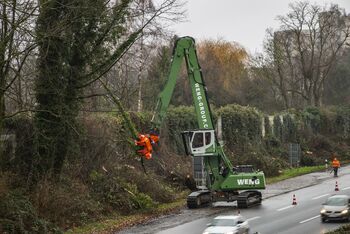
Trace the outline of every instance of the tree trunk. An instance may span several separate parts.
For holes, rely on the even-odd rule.
[[[138,78],[137,76],[138,82],[138,97],[137,108],[137,112],[141,112],[143,109],[142,95],[143,93],[142,91],[143,87],[142,82],[143,62],[144,64],[143,57],[143,40],[141,36],[140,53],[140,60],[138,74]]]
[[[140,72],[139,73],[140,77],[138,79],[138,97],[137,108],[137,112],[141,112],[143,108],[142,107],[142,82]]]
[[[5,115],[5,84],[5,79],[4,74],[0,74],[0,138],[3,132],[3,123]],[[0,141],[0,159],[2,158],[3,150],[3,143],[4,142]]]

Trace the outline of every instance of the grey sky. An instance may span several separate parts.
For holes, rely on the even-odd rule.
[[[296,2],[292,0],[203,0],[183,0],[187,2],[185,6],[188,16],[188,21],[183,23],[179,23],[171,27],[179,36],[193,36],[196,40],[205,39],[216,39],[221,38],[230,41],[234,41],[244,46],[248,51],[252,52],[261,51],[266,29],[270,27],[275,28],[279,25],[275,19],[277,15],[283,15],[287,13],[289,3]],[[334,3],[345,9],[347,13],[350,13],[350,0],[320,0],[316,1],[310,1],[321,5]]]

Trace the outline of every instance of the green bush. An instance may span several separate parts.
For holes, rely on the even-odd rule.
[[[332,231],[326,232],[326,234],[349,234],[350,232],[350,225],[345,225],[341,226],[341,227],[337,229]]]
[[[253,165],[254,168],[259,170],[264,171],[265,175],[270,177],[271,176],[275,176],[279,174],[279,171],[288,166],[285,160],[278,156],[271,156],[265,152],[265,153],[261,150],[256,150],[250,149],[247,153],[239,155],[238,155],[234,158],[235,162],[235,164],[248,165]]]
[[[265,132],[265,136],[269,136],[272,135],[272,128],[270,122],[269,116],[264,116],[264,122]]]
[[[313,133],[318,133],[320,129],[321,121],[321,116],[320,109],[319,109],[315,107],[307,107],[309,108],[305,108],[305,109],[302,113],[302,115],[303,121],[307,129],[311,131]]]
[[[131,195],[130,197],[132,202],[135,209],[144,210],[149,210],[154,207],[155,207],[156,203],[154,202],[150,196],[144,193],[140,192],[135,184],[132,184],[128,183],[124,189]]]
[[[174,200],[176,192],[175,189],[165,182],[164,176],[157,175],[151,171],[146,175],[143,171],[136,169],[138,168],[127,166],[129,165],[125,165],[114,169],[116,173],[123,176],[126,181],[131,184],[135,184],[138,191],[145,194],[148,194],[154,202],[169,202]]]
[[[336,108],[335,110],[336,114],[335,124],[334,128],[339,135],[344,139],[349,139],[350,137],[350,107],[344,107],[342,108]]]
[[[18,116],[4,120],[4,128],[5,134],[15,134],[16,146],[15,155],[8,153],[0,154],[0,170],[5,171],[10,171],[15,173],[18,175],[25,177],[29,174],[32,165],[34,152],[33,141],[34,137],[32,120],[26,116],[17,115]]]
[[[273,127],[273,133],[276,138],[277,139],[281,142],[284,142],[283,135],[283,125],[281,120],[281,116],[280,115],[276,115],[275,117],[274,115],[273,124],[274,122]]]
[[[293,118],[291,114],[286,114],[284,115],[283,116],[283,142],[291,142],[295,143],[299,141],[297,131],[298,131],[296,122]]]
[[[313,166],[318,165],[318,164],[315,159],[316,158],[312,156],[307,154],[303,154],[300,159],[300,166]]]
[[[118,174],[119,171],[116,167],[113,172],[109,173],[99,173],[96,171],[92,171],[90,178],[92,184],[91,188],[95,199],[100,201],[104,204],[108,206],[106,209],[116,209],[120,211],[125,213],[129,213],[135,210],[140,210],[148,209],[155,206],[157,202],[154,202],[150,196],[144,193],[140,192],[136,184],[127,181],[124,174]]]
[[[74,225],[80,225],[99,218],[99,216],[103,210],[100,203],[92,198],[88,187],[80,181],[65,177],[62,177],[60,182],[41,181],[37,184],[31,194],[31,199],[39,214],[47,220],[64,228],[70,227]]]
[[[0,232],[3,233],[62,233],[58,228],[46,221],[40,218],[39,217],[36,210],[33,206],[29,199],[20,192],[16,191],[11,191],[6,195],[0,198]]]
[[[269,135],[265,137],[264,141],[266,149],[270,152],[275,148],[277,148],[281,147],[281,142],[276,137],[272,135]]]
[[[170,108],[168,111],[165,123],[164,123],[166,131],[165,132],[163,127],[162,132],[162,137],[166,138],[165,141],[172,151],[182,155],[185,155],[181,134],[182,131],[189,130],[198,129],[197,119],[194,108],[185,106],[180,106],[175,108]]]
[[[249,145],[260,144],[262,139],[262,121],[263,115],[258,111],[255,108],[236,105],[228,105],[219,109],[217,115],[220,115],[222,118],[223,134],[224,141],[230,143],[226,145],[232,150],[239,148],[245,148]]]

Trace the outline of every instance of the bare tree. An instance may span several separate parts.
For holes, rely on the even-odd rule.
[[[26,61],[36,46],[33,40],[33,31],[35,14],[37,10],[37,6],[33,0],[5,0],[0,2],[0,119],[3,120],[6,111],[5,104],[5,98],[7,98],[12,105],[10,112],[17,111],[23,108],[23,99],[22,95],[23,89],[22,85],[23,81],[22,71],[25,66]]]
[[[128,110],[143,111],[143,100],[146,92],[144,84],[145,80],[151,60],[150,58],[157,52],[157,48],[166,43],[173,36],[172,32],[168,31],[167,27],[175,22],[178,22],[184,19],[185,15],[183,8],[183,0],[164,0],[160,1],[144,0],[138,0],[133,2],[131,12],[127,20],[127,29],[130,33],[143,28],[136,41],[110,69],[103,77],[106,83],[120,100]],[[104,96],[105,92],[99,83],[94,83],[87,91],[86,97],[93,97],[85,107],[85,110],[90,108],[91,111],[110,109],[110,105],[98,97]],[[98,103],[103,105],[96,105]]]
[[[307,105],[316,106],[321,106],[325,81],[329,78],[329,72],[335,64],[345,45],[350,36],[350,29],[349,27],[350,17],[336,5],[331,5],[329,8],[311,4],[307,2],[299,2],[290,5],[291,11],[285,16],[279,16],[280,27],[278,31],[268,30],[268,38],[265,44],[265,53],[260,59],[260,65],[265,68],[264,71],[265,77],[269,78],[278,89],[286,108],[293,107],[299,107]]]
[[[164,21],[160,24],[159,20],[156,19],[157,22],[152,23],[149,27],[144,30],[140,38],[133,48],[134,55],[133,57],[135,66],[137,70],[137,85],[138,89],[137,100],[137,112],[141,112],[143,109],[143,86],[144,79],[147,73],[147,67],[149,67],[150,57],[157,44],[162,37],[167,34],[165,30],[159,26],[164,25]],[[184,13],[181,8],[183,4],[179,1],[168,0],[157,6],[154,1],[150,0],[136,0],[134,6],[135,4],[135,15],[139,15],[138,20],[132,22],[131,28],[136,27],[140,27],[137,25],[143,25],[147,19],[148,15],[153,14],[159,9],[159,7],[168,5],[167,10],[162,13],[159,17],[168,22],[170,21],[173,22],[181,21],[184,17]]]

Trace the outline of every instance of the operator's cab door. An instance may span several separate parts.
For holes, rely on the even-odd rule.
[[[215,131],[213,130],[195,130],[193,131],[187,131],[182,133],[182,135],[185,147],[186,153],[187,155],[198,156],[211,156],[216,151],[215,146],[216,148],[215,141]]]

